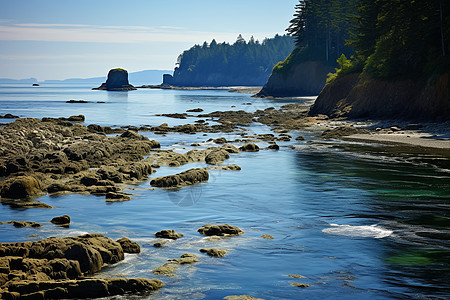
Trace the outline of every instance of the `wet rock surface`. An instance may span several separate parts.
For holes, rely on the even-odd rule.
[[[155,236],[159,238],[163,238],[176,240],[177,239],[184,236],[182,233],[175,233],[175,231],[171,229],[169,230],[163,230],[155,233]]]
[[[201,182],[208,181],[209,177],[209,173],[204,169],[200,168],[195,168],[197,169],[192,169],[173,175],[158,177],[151,180],[150,183],[152,186],[169,188],[172,187],[177,187],[196,184]]]
[[[0,221],[0,224],[9,224],[13,225],[13,226],[18,228],[27,227],[41,227],[42,225],[42,224],[30,221],[10,221],[4,222],[6,221]]]
[[[81,298],[104,297],[121,294],[155,290],[162,287],[163,283],[158,280],[138,279],[93,279],[85,277],[100,271],[104,264],[114,264],[124,259],[124,247],[126,252],[136,249],[136,244],[128,239],[121,239],[116,242],[100,234],[87,234],[82,236],[63,238],[50,238],[34,242],[0,243],[0,295],[5,298],[43,299],[52,298]]]
[[[161,266],[153,270],[154,275],[158,275],[173,276],[179,265],[190,264],[194,263],[199,262],[198,258],[195,254],[191,254],[187,253],[183,254],[180,258],[176,259],[169,259],[169,262],[164,264]]]
[[[121,188],[116,184],[138,181],[151,174],[151,165],[154,160],[144,159],[144,155],[149,155],[152,149],[159,148],[159,143],[142,136],[132,131],[126,131],[120,136],[107,136],[96,127],[96,132],[92,132],[94,127],[89,128],[80,124],[58,119],[47,119],[43,121],[36,119],[19,119],[0,128],[0,177],[6,177],[0,183],[1,202],[12,205],[19,202],[12,199],[30,199],[41,194],[48,193],[74,192],[79,193],[84,192],[99,195],[105,195],[109,192],[118,192]]]
[[[141,248],[139,244],[130,240],[130,239],[123,237],[125,238],[123,238],[116,240],[121,246],[124,252],[127,253],[139,253],[141,252]]]
[[[64,215],[62,216],[54,217],[50,222],[57,225],[66,225],[70,224],[70,217],[68,215]]]
[[[216,236],[235,235],[242,235],[244,232],[240,229],[238,227],[227,224],[217,225],[215,225],[207,224],[198,229],[198,232],[204,235],[209,236]]]
[[[224,257],[226,255],[227,251],[222,249],[216,249],[214,248],[210,249],[206,249],[204,248],[199,250],[200,252],[205,253],[210,256],[215,257]]]

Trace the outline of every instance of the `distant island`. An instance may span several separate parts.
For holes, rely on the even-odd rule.
[[[262,86],[267,80],[271,72],[274,65],[280,61],[285,59],[294,48],[294,41],[293,37],[285,35],[281,36],[277,35],[273,38],[268,38],[261,42],[257,41],[252,37],[248,42],[239,35],[235,43],[231,45],[227,43],[218,43],[214,40],[210,43],[204,42],[202,46],[196,45],[190,49],[183,52],[178,58],[176,67],[172,75],[168,74],[164,76],[163,85],[168,85],[182,87],[192,87],[207,86],[211,87],[226,86]]]
[[[35,78],[22,79],[18,79],[0,78],[0,83],[7,83],[12,84],[23,83],[27,83],[34,84],[32,83],[49,84],[57,83],[72,84],[100,84],[105,81],[106,77],[102,76],[101,77],[83,78],[72,78],[60,80],[51,80],[39,81]],[[172,71],[169,70],[145,70],[141,71],[128,73],[128,77],[130,82],[135,85],[146,84],[160,84],[164,73],[165,74]]]

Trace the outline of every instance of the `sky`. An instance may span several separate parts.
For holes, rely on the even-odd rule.
[[[53,79],[84,78],[103,76],[112,68],[119,67],[124,68],[131,72],[154,69],[163,70],[172,70],[179,54],[193,46],[214,39],[218,42],[234,42],[240,33],[247,41],[252,35],[259,40],[272,37],[276,34],[284,34],[294,13],[294,7],[298,0],[228,0],[224,1],[208,0],[130,0],[126,1],[106,0],[0,0],[0,78],[23,79],[33,77],[40,81]]]

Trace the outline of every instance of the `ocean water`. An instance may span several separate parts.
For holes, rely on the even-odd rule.
[[[135,194],[130,202],[106,203],[103,197],[73,194],[59,197],[43,196],[37,200],[56,207],[52,209],[12,209],[8,206],[0,206],[0,221],[19,220],[41,222],[42,228],[15,228],[8,224],[0,225],[0,242],[11,242],[78,235],[89,232],[101,233],[114,239],[126,236],[143,246],[140,254],[127,255],[125,261],[107,267],[95,276],[104,277],[124,276],[129,277],[160,278],[167,285],[156,293],[137,296],[115,297],[121,299],[221,299],[228,295],[246,295],[266,299],[447,299],[450,295],[450,186],[449,158],[431,154],[418,154],[413,156],[396,152],[395,148],[364,144],[312,142],[312,132],[292,132],[292,136],[305,135],[306,141],[282,142],[280,151],[262,150],[258,152],[233,154],[225,164],[238,164],[242,171],[211,170],[209,182],[175,191],[160,189],[151,190],[148,180],[137,185],[127,186],[126,191]],[[105,126],[177,124],[192,123],[196,118],[181,120],[155,116],[155,114],[180,112],[199,107],[208,112],[219,110],[254,110],[280,106],[290,102],[286,101],[250,98],[250,95],[220,91],[198,91],[142,90],[127,92],[91,91],[89,86],[55,85],[36,87],[25,85],[0,85],[0,114],[10,113],[26,117],[58,117],[82,114],[86,116],[86,125],[94,123]],[[185,135],[174,133],[163,136],[145,132],[141,134],[157,139],[164,148],[184,152],[191,149],[190,143],[199,142],[204,148],[212,145],[205,140],[222,136],[232,140],[239,137],[238,133]],[[197,229],[206,223],[217,224],[228,223],[239,227],[246,233],[242,236],[211,240],[197,233]],[[185,253],[196,253],[201,262],[180,266],[173,277],[155,276],[151,271],[172,258],[178,258]],[[153,248],[154,233],[163,229],[172,229],[185,235],[181,238],[161,248]],[[176,168],[161,168],[148,179],[206,165],[196,163]],[[211,258],[199,252],[200,248],[217,248],[229,250],[224,258]],[[69,229],[55,226],[48,220],[63,214],[70,215],[72,222]],[[244,128],[251,133],[269,132],[269,128],[259,123]],[[72,104],[64,103],[70,99],[107,102],[103,103]],[[310,284],[306,289],[292,286],[296,282]],[[265,234],[273,235],[273,241],[260,238]],[[305,278],[290,278],[290,274],[301,275]],[[259,142],[261,148],[267,145]]]

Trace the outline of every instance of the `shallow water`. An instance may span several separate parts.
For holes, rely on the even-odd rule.
[[[345,143],[333,146],[305,141],[283,143],[280,151],[263,150],[259,152],[232,154],[226,164],[239,164],[241,172],[210,170],[210,182],[176,191],[150,190],[149,180],[135,186],[128,186],[127,191],[135,195],[130,202],[106,203],[102,197],[73,194],[59,197],[42,196],[39,201],[52,205],[56,209],[12,209],[7,206],[0,206],[1,221],[20,220],[40,222],[43,227],[17,229],[8,224],[0,226],[0,242],[10,242],[41,239],[52,236],[69,236],[96,231],[114,239],[126,236],[140,243],[143,249],[140,255],[127,255],[124,262],[108,267],[96,276],[115,276],[160,278],[167,286],[156,293],[137,297],[147,299],[220,299],[228,295],[245,294],[264,299],[339,299],[448,298],[450,294],[450,214],[450,174],[443,165],[448,165],[448,159],[431,155],[412,159],[409,155],[394,154],[384,147]],[[86,124],[95,123],[103,125],[149,125],[189,123],[196,119],[179,120],[153,116],[158,113],[184,112],[188,109],[200,107],[206,111],[240,109],[252,111],[286,103],[252,98],[248,95],[229,93],[225,91],[178,91],[140,90],[126,93],[118,92],[90,91],[87,86],[9,87],[2,85],[0,89],[0,114],[10,113],[28,117],[87,115]],[[223,136],[230,140],[237,138],[237,134],[208,134],[155,136],[151,133],[142,133],[161,142],[163,148],[184,152],[189,150],[191,142],[203,142],[209,138]],[[242,236],[210,241],[195,231],[205,223],[228,223],[239,227],[246,232]],[[177,258],[185,253],[195,253],[201,258],[199,263],[179,267],[174,277],[157,277],[150,271],[172,258]],[[153,248],[154,233],[163,229],[173,229],[186,235],[159,248]],[[69,213],[72,220],[70,228],[61,228],[49,223],[51,217]],[[197,163],[175,168],[160,168],[152,177],[177,173],[184,170],[205,165]],[[224,258],[211,258],[199,252],[199,248],[217,248],[230,250]],[[104,104],[65,104],[70,99],[108,102]],[[251,132],[269,131],[268,127],[256,124],[245,128]],[[294,282],[311,284],[308,288],[292,287]],[[273,240],[261,239],[263,233],[275,236]],[[290,273],[307,277],[298,279],[287,277]]]

